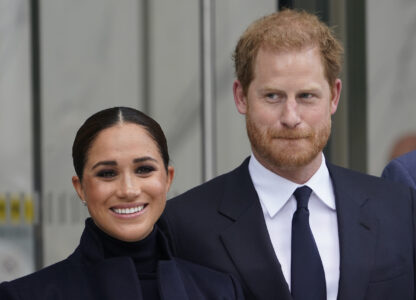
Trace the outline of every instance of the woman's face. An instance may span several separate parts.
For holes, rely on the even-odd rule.
[[[77,176],[72,177],[73,184],[80,198],[87,203],[88,210],[96,225],[102,230],[111,236],[123,241],[137,241],[146,237],[152,230],[155,223],[159,218],[164,209],[168,190],[172,181],[174,172],[172,166],[166,171],[161,155],[155,142],[144,128],[136,124],[128,123],[121,123],[100,132],[91,145],[83,172],[82,183]]]

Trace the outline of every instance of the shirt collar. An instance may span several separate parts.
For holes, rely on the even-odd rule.
[[[254,155],[251,155],[248,168],[255,188],[263,205],[272,219],[282,208],[290,198],[298,186],[303,186],[286,179],[274,173],[266,168],[256,159]],[[326,165],[324,156],[322,153],[322,161],[320,166],[316,173],[304,184],[308,186],[313,190],[313,194],[327,206],[332,210],[336,210],[335,200],[332,183],[327,166]]]

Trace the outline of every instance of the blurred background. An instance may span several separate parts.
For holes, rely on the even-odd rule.
[[[173,165],[176,169],[175,181],[169,195],[171,197],[239,165],[250,152],[244,119],[235,109],[232,94],[233,71],[232,52],[239,36],[252,21],[285,6],[299,8],[316,13],[333,28],[345,48],[345,62],[342,76],[343,88],[339,109],[333,120],[333,133],[326,151],[327,159],[337,164],[378,176],[391,157],[416,147],[416,102],[413,98],[416,81],[416,2],[412,0],[297,0],[291,1],[261,0],[117,0],[0,0],[0,282],[18,277],[62,259],[69,255],[77,246],[87,213],[74,192],[71,182],[73,171],[71,149],[76,131],[87,117],[101,109],[113,106],[131,106],[150,114],[161,124],[166,134]]]

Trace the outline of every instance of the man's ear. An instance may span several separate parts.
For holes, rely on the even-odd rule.
[[[339,102],[340,97],[342,88],[342,83],[340,79],[336,79],[334,85],[332,89],[332,96],[330,105],[330,109],[331,115],[335,113],[337,109]]]
[[[239,113],[242,114],[246,114],[247,110],[247,98],[244,94],[243,88],[240,82],[236,79],[233,84],[233,92],[235,104]]]
[[[82,201],[86,201],[83,190],[81,181],[78,176],[73,176],[72,179],[72,183],[79,197]]]

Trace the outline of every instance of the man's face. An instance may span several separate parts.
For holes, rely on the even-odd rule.
[[[278,174],[289,171],[294,171],[306,166],[311,165],[317,169],[321,161],[320,153],[326,144],[330,134],[331,126],[331,116],[336,110],[338,103],[341,87],[341,81],[337,79],[331,93],[331,89],[324,75],[324,70],[318,49],[314,47],[295,51],[281,52],[265,49],[260,49],[254,67],[254,78],[250,85],[246,96],[242,91],[242,87],[237,80],[234,84],[234,92],[236,104],[239,112],[246,115],[246,122],[247,130],[253,152],[257,159],[267,168]]]

